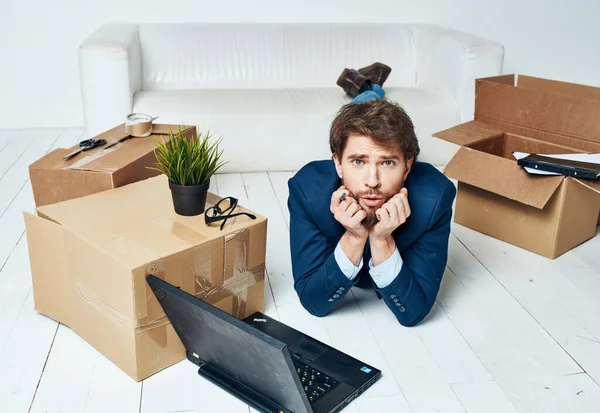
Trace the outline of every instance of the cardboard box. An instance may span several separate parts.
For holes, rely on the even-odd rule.
[[[476,85],[475,120],[434,134],[434,136],[462,146],[446,167],[444,173],[459,182],[455,215],[455,222],[553,259],[593,236],[600,216],[600,182],[563,176],[545,176],[531,175],[518,165],[512,154],[514,151],[530,153],[600,153],[600,89],[591,87],[524,76],[519,76],[516,86],[514,74],[492,78],[478,79]]]
[[[77,149],[78,145],[68,149],[62,148],[56,149],[30,165],[29,169],[31,182],[36,206],[42,206],[76,198],[125,185],[157,175],[160,173],[147,167],[155,167],[156,161],[154,153],[156,140],[161,138],[168,141],[170,131],[176,132],[181,128],[188,137],[196,133],[196,128],[192,126],[183,126],[163,124],[153,124],[153,133],[147,138],[133,138],[116,145],[109,149],[103,150],[107,146],[126,136],[124,123],[93,138],[95,139],[106,139],[107,145],[82,152],[67,161],[62,158]]]
[[[203,215],[186,217],[175,214],[166,177],[162,175],[119,188],[64,202],[40,207],[36,216],[25,212],[25,218],[32,275],[35,310],[68,326],[135,380],[139,381],[185,358],[184,348],[145,279],[149,273],[165,280],[239,318],[243,318],[257,311],[262,311],[264,303],[264,278],[267,220],[258,214],[256,221],[244,216],[228,220],[222,232],[216,224],[206,227]],[[207,204],[215,204],[219,198],[209,192]]]

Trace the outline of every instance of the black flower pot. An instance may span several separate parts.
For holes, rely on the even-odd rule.
[[[169,180],[169,186],[171,190],[175,212],[180,215],[187,216],[194,216],[202,214],[204,212],[208,189],[211,181],[205,184],[196,186],[184,186],[175,184]]]

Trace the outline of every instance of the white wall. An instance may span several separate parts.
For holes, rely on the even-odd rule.
[[[78,72],[77,47],[88,35],[104,23],[116,21],[150,22],[197,21],[224,22],[351,22],[359,21],[382,22],[428,22],[458,29],[500,42],[506,46],[504,73],[517,73],[600,86],[600,0],[571,0],[567,6],[567,0],[506,0],[502,1],[468,0],[297,0],[293,2],[286,0],[107,0],[94,2],[89,0],[0,0],[0,128],[50,126],[83,126]]]

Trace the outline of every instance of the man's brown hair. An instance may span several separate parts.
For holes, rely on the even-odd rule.
[[[377,99],[359,103],[350,103],[341,108],[333,122],[330,131],[330,150],[341,161],[343,152],[350,134],[357,134],[366,136],[372,139],[378,144],[387,148],[401,148],[406,161],[417,157],[420,151],[412,121],[403,109],[396,103],[381,99]]]

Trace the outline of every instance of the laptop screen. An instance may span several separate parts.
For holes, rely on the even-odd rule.
[[[300,389],[294,380],[297,379],[288,351],[284,343],[269,336],[257,329],[205,302],[153,276],[147,278],[166,314],[183,343],[187,351],[197,354],[199,358],[284,407],[290,410],[300,413],[311,411],[301,396]]]

